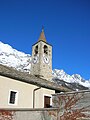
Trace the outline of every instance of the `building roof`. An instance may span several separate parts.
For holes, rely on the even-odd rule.
[[[16,80],[30,84],[31,84],[41,87],[51,89],[52,90],[61,91],[65,92],[63,91],[70,91],[68,89],[57,84],[51,81],[46,80],[32,75],[31,74],[19,71],[10,67],[5,66],[0,64],[0,75],[3,76],[11,78],[14,80]]]
[[[44,32],[44,28],[42,28],[42,30],[40,34],[40,36],[38,40],[39,41],[47,42],[46,41],[46,40]]]

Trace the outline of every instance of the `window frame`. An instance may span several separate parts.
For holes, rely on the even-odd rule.
[[[37,55],[38,53],[38,45],[36,45],[34,49],[34,55]]]
[[[44,107],[44,98],[45,96],[50,97],[50,106],[52,106],[52,95],[48,94],[43,94],[43,109]]]
[[[16,90],[11,89],[9,90],[8,101],[8,105],[13,105],[14,106],[15,105],[16,106],[18,102],[18,93],[20,93]],[[15,92],[16,93],[15,98],[15,103],[10,103],[11,93],[11,92]]]
[[[44,50],[44,54],[48,55],[48,46],[46,45],[44,45],[43,50]]]

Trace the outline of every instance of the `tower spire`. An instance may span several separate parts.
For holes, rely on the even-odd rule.
[[[46,42],[46,40],[44,32],[44,27],[42,25],[42,30],[40,34],[40,36],[38,40],[38,41],[42,41]]]

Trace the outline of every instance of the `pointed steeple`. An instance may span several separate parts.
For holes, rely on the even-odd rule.
[[[42,27],[42,32],[41,30],[40,36],[38,40],[38,41],[42,41],[46,42],[46,40],[44,32],[44,27]]]

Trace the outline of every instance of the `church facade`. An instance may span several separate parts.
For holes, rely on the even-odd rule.
[[[44,30],[42,29],[40,36],[37,43],[34,44],[32,48],[32,56],[31,73],[29,73],[31,74],[18,71],[12,68],[1,65],[0,66],[0,108],[46,108],[52,106],[52,94],[56,93],[54,92],[56,91],[60,92],[61,91],[67,91],[67,89],[56,84],[52,81],[52,46],[47,43],[46,40],[44,33]]]

